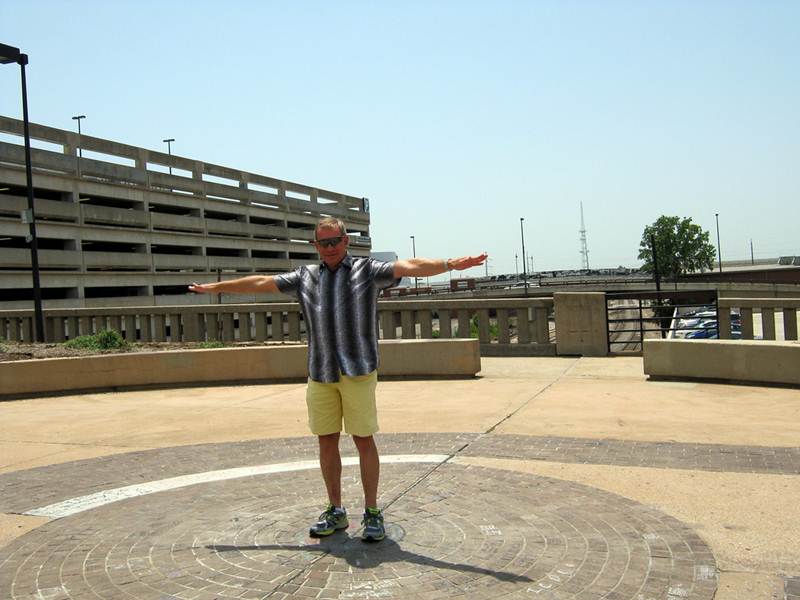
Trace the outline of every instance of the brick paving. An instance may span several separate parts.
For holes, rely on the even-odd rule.
[[[550,461],[570,463],[696,470],[726,472],[772,474],[800,474],[800,447],[776,447],[618,440],[553,437],[538,437],[519,435],[485,435],[476,440],[462,452],[468,455]]]
[[[389,537],[380,544],[365,544],[358,539],[358,514],[351,514],[351,529],[324,540],[312,540],[305,535],[321,504],[319,474],[311,470],[209,483],[131,499],[47,523],[0,550],[0,597],[15,600],[85,598],[195,599],[328,598],[477,599],[514,598],[583,599],[604,597],[619,599],[712,599],[716,588],[716,565],[709,548],[688,526],[656,510],[621,497],[578,484],[528,474],[446,463],[384,465],[381,503],[388,506]],[[361,493],[357,467],[344,467],[344,497],[358,499]]]
[[[360,515],[351,513],[351,529],[324,540],[308,539],[306,530],[324,501],[318,470],[299,471],[212,482],[125,500],[49,522],[0,549],[0,598],[14,600],[57,600],[73,598],[172,600],[239,598],[337,598],[470,599],[511,598],[651,600],[713,599],[717,583],[716,561],[704,541],[686,525],[648,506],[583,485],[524,473],[455,464],[404,463],[383,466],[381,504],[387,507],[388,538],[379,544],[364,544],[358,537]],[[500,435],[438,434],[383,434],[378,439],[382,454],[435,454],[542,460],[559,462],[764,473],[800,473],[800,449]],[[316,439],[308,437],[166,448],[73,462],[0,475],[0,512],[19,513],[80,495],[176,476],[237,467],[315,459]],[[357,508],[361,493],[357,467],[344,467],[344,494]],[[786,598],[798,598],[800,582],[786,579]],[[355,456],[351,442],[342,442],[343,455]]]
[[[667,442],[642,442],[618,440],[467,433],[409,434],[378,434],[378,443],[383,454],[441,454],[536,460],[570,463],[754,473],[800,474],[800,447],[740,446]],[[76,496],[127,485],[200,472],[289,461],[315,459],[317,450],[316,438],[303,437],[216,444],[195,445],[136,452],[43,467],[0,475],[0,512],[21,512]],[[354,447],[350,441],[342,439],[342,456],[357,456]]]
[[[317,440],[311,436],[230,443],[182,446],[120,454],[0,474],[0,512],[21,512],[74,497],[118,487],[183,475],[238,467],[313,459],[317,458]],[[453,454],[477,438],[480,434],[421,434],[379,435],[378,442],[382,454]],[[342,438],[341,446],[342,456],[358,456],[351,440]]]
[[[717,587],[717,568],[712,552],[690,527],[648,506],[583,485],[529,474],[449,463],[439,464],[406,463],[383,465],[381,504],[387,507],[388,538],[379,544],[365,544],[358,539],[360,515],[351,513],[351,529],[321,541],[307,538],[307,529],[324,502],[318,470],[305,470],[213,482],[128,499],[52,521],[0,548],[0,598],[15,600],[59,600],[71,598],[133,598],[151,600],[207,600],[229,598],[331,598],[474,599],[507,598],[651,600],[712,599]],[[383,434],[377,439],[383,454],[436,454],[715,471],[795,474],[800,472],[800,449],[461,433]],[[0,475],[0,512],[19,513],[81,495],[159,479],[230,468],[315,459],[316,439],[308,437],[164,448],[55,465]],[[357,467],[344,467],[344,494],[357,507],[361,492]],[[788,577],[784,595],[791,600],[800,597],[800,581]],[[355,456],[351,442],[341,444],[344,456]]]

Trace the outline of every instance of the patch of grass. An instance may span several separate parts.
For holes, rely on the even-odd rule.
[[[63,343],[68,348],[93,350],[98,351],[116,349],[124,349],[128,347],[128,343],[124,339],[120,333],[115,330],[103,330],[93,335],[80,336]]]
[[[224,343],[220,341],[204,341],[199,344],[198,347],[203,349],[207,349],[220,348],[225,347]]]

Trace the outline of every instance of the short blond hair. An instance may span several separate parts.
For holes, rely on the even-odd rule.
[[[340,232],[343,236],[347,234],[346,227],[343,221],[340,219],[332,217],[327,217],[319,220],[316,225],[315,230],[315,238],[319,229],[338,228]]]

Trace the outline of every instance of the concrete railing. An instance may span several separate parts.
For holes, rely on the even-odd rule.
[[[747,340],[754,340],[756,330],[760,329],[762,340],[777,340],[776,331],[782,331],[784,340],[798,340],[798,331],[797,310],[800,306],[800,299],[794,298],[720,298],[718,302],[719,306],[719,319],[720,339],[731,339],[731,312],[737,309],[741,317],[741,338]],[[760,327],[757,319],[753,316],[760,316]]]
[[[111,328],[122,333],[126,340],[143,342],[224,341],[228,342],[271,341],[306,341],[307,337],[299,303],[266,303],[262,304],[239,304],[114,308],[49,309],[44,311],[46,342],[59,342]],[[482,355],[554,355],[555,347],[550,331],[549,316],[553,306],[552,298],[527,299],[396,301],[381,301],[378,305],[380,338],[385,339],[422,339],[479,337]],[[33,310],[14,310],[0,312],[0,337],[12,341],[29,341],[33,339]]]

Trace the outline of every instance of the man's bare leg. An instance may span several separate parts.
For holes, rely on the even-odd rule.
[[[333,434],[318,436],[319,444],[319,455],[320,465],[328,496],[329,501],[333,506],[342,507],[341,492],[341,477],[342,467],[339,449],[339,441],[340,435],[338,432]]]
[[[365,499],[365,508],[377,508],[377,494],[380,468],[379,455],[373,436],[361,437],[353,435],[353,439],[359,453],[360,467],[361,476]]]

